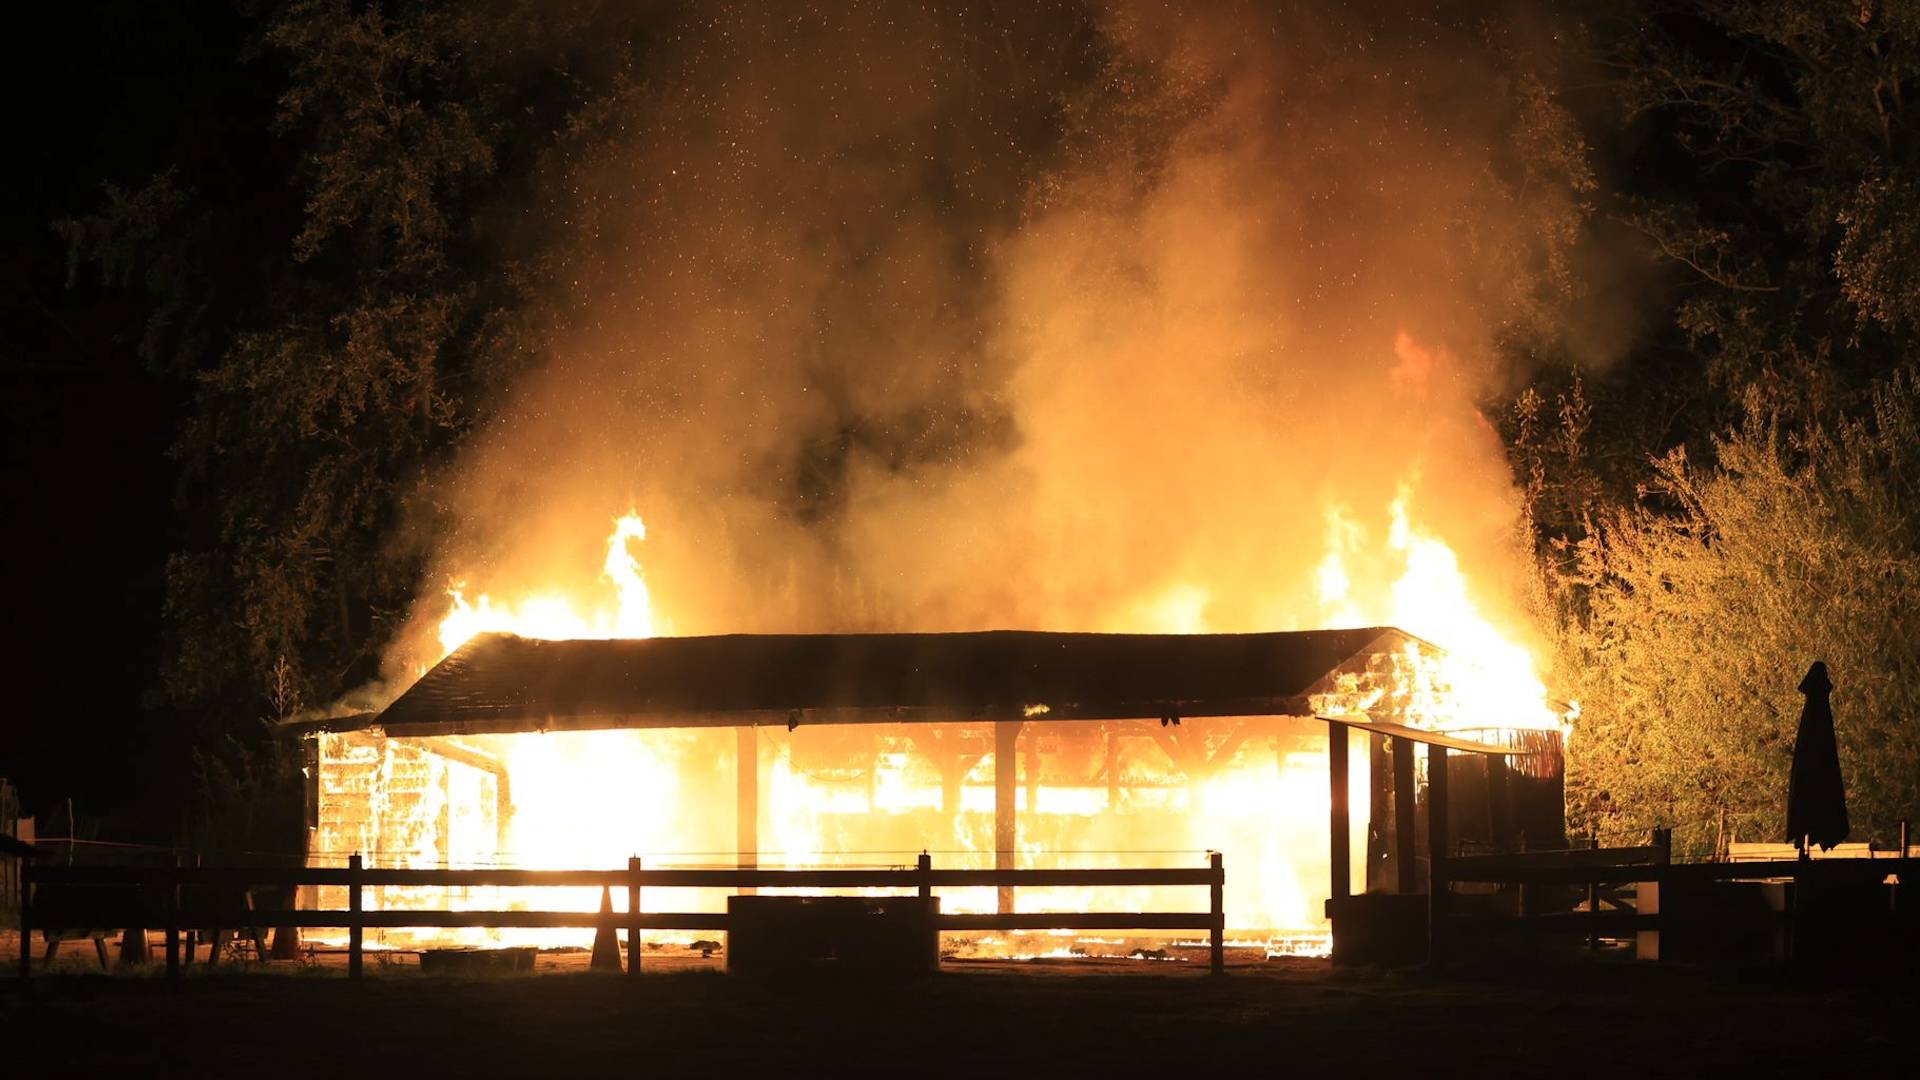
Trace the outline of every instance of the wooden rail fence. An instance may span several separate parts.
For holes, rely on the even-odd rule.
[[[32,973],[31,929],[69,930],[71,898],[82,889],[88,925],[164,930],[167,975],[179,976],[182,932],[205,927],[345,928],[349,933],[348,972],[353,979],[361,976],[366,928],[616,928],[628,932],[630,976],[641,974],[639,941],[644,930],[728,931],[732,922],[725,912],[642,912],[641,895],[645,888],[766,889],[893,889],[931,898],[936,887],[996,887],[1207,886],[1211,903],[1207,911],[994,913],[938,915],[938,930],[1202,930],[1209,933],[1211,972],[1224,972],[1224,870],[1220,853],[1210,853],[1206,868],[1016,869],[936,869],[925,853],[912,869],[646,869],[636,857],[625,870],[370,869],[354,854],[344,868],[193,867],[171,866],[130,867],[26,865],[22,866],[19,971],[23,979]],[[432,887],[602,887],[626,892],[624,913],[517,910],[366,910],[364,891],[383,886]],[[334,910],[254,910],[228,903],[195,902],[195,896],[238,895],[247,888],[344,886],[348,907]]]
[[[1920,880],[1920,860],[1902,851],[1875,858],[1765,860],[1673,863],[1665,836],[1656,836],[1653,846],[1453,857],[1434,860],[1431,888],[1430,951],[1435,960],[1446,958],[1451,942],[1464,931],[1528,934],[1574,933],[1592,938],[1657,935],[1670,927],[1657,899],[1659,887],[1746,881],[1786,881],[1809,886],[1879,883],[1892,876],[1906,887]],[[1454,910],[1453,884],[1484,883],[1522,887],[1585,887],[1588,910],[1535,913],[1522,906],[1521,915],[1469,914]],[[1623,903],[1617,890],[1629,886],[1637,888],[1633,908]]]

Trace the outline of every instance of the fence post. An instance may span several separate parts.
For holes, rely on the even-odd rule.
[[[348,961],[348,977],[356,981],[362,977],[363,951],[363,926],[362,917],[363,905],[361,876],[363,867],[362,857],[358,852],[349,856],[348,865],[349,876],[348,891],[349,948]]]
[[[1224,874],[1222,852],[1209,852],[1210,879],[1210,974],[1224,975]]]
[[[23,854],[18,860],[19,878],[19,975],[24,980],[31,975],[31,907],[33,858]]]
[[[1656,869],[1647,880],[1637,883],[1635,909],[1637,929],[1635,937],[1635,956],[1641,960],[1659,960],[1665,922],[1662,908],[1664,872]],[[1671,829],[1657,827],[1652,830],[1653,864],[1656,868],[1671,865]],[[1650,930],[1648,926],[1648,916],[1652,916]]]
[[[1600,947],[1600,939],[1597,929],[1597,917],[1600,907],[1598,880],[1589,880],[1587,884],[1587,907],[1589,919],[1588,951],[1598,951]],[[1597,850],[1600,845],[1597,835],[1589,837],[1588,850]]]
[[[935,914],[936,903],[933,898],[931,880],[932,862],[930,853],[924,850],[917,858],[916,871],[919,876],[918,895],[921,901],[919,916],[927,919],[931,929],[932,954],[928,962],[930,971],[938,971],[940,967],[941,950],[938,918]]]
[[[641,890],[640,877],[642,862],[638,856],[631,856],[628,861],[629,882],[627,888],[628,912],[627,940],[628,954],[628,973],[631,979],[637,980],[642,971]]]
[[[190,969],[194,963],[199,941],[198,929],[190,930],[183,925],[181,929],[182,941],[182,966]],[[202,854],[196,851],[193,856],[191,868],[197,871],[202,868]],[[210,950],[209,964],[217,964],[217,946]],[[180,904],[184,907],[184,892]],[[217,929],[213,936],[218,937]]]
[[[164,924],[166,959],[166,974],[169,979],[177,979],[180,974],[180,855],[176,852],[170,857],[170,864],[164,873],[165,890],[164,897]]]
[[[1351,817],[1350,810],[1349,729],[1341,724],[1327,723],[1330,794],[1329,814],[1330,838],[1330,891],[1327,914],[1330,918],[1351,893]]]
[[[1909,856],[1909,822],[1906,818],[1899,821],[1899,834],[1900,856],[1903,860]]]

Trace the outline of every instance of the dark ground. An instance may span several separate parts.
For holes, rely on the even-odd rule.
[[[1278,1075],[1745,1076],[1910,1075],[1920,1023],[1920,994],[1798,984],[1774,972],[1726,973],[1662,966],[1595,963],[1441,980],[1416,972],[1338,972],[1321,959],[1240,965],[1218,980],[1194,970],[1147,972],[1122,962],[950,962],[939,975],[906,981],[762,983],[700,970],[648,974],[636,985],[610,974],[548,972],[480,979],[433,977],[391,968],[355,986],[326,968],[198,973],[173,986],[155,977],[72,974],[0,981],[0,1042],[9,1075],[268,1076],[739,1076],[750,1072],[806,1076],[1160,1075],[1185,1080],[1229,1070]]]

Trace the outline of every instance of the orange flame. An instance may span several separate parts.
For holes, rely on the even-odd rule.
[[[1085,777],[1027,775],[1037,756],[996,763],[988,745],[961,759],[964,775],[941,777],[912,733],[862,732],[859,747],[826,769],[807,757],[807,734],[764,729],[750,734],[763,814],[758,836],[762,862],[904,861],[921,848],[938,847],[940,865],[992,866],[995,770],[1017,770],[1022,866],[1112,857],[1139,866],[1147,849],[1186,852],[1168,859],[1188,865],[1207,847],[1227,856],[1229,926],[1294,932],[1324,925],[1318,901],[1326,882],[1326,773],[1317,723],[1252,720],[1231,751],[1209,721],[1187,723],[1184,749],[1166,732],[1049,723],[1038,714],[1028,717],[1026,739],[1058,749],[1075,738],[1108,738],[1105,766],[1088,766]],[[410,840],[389,859],[400,866],[487,860],[532,867],[616,866],[637,852],[651,861],[732,862],[734,772],[740,760],[733,732],[668,730],[471,737],[466,746],[499,759],[515,793],[497,850],[433,850],[418,822],[402,831]],[[1334,502],[1326,508],[1324,554],[1312,574],[1321,626],[1393,625],[1444,650],[1409,647],[1396,670],[1399,719],[1434,729],[1563,728],[1573,710],[1552,704],[1530,652],[1486,611],[1451,545],[1414,516],[1416,480],[1405,483],[1387,510],[1388,525],[1369,529],[1354,508]],[[552,639],[649,637],[660,628],[634,547],[647,537],[641,517],[631,512],[614,522],[600,578],[610,590],[587,602],[582,592],[531,594],[502,603],[483,593],[471,603],[458,582],[438,632],[443,657],[483,631]],[[1133,629],[1166,633],[1206,632],[1209,601],[1232,584],[1200,580],[1157,586],[1125,605]],[[1389,384],[1403,397],[1425,400],[1447,358],[1400,334]],[[1107,894],[1095,901],[1082,890],[1022,890],[1021,909],[1183,907],[1193,898]],[[997,898],[990,889],[942,895],[947,910],[991,910]],[[661,896],[647,896],[649,909],[714,907],[715,895]],[[1365,806],[1369,782],[1362,753],[1351,772],[1351,805]],[[536,904],[590,910],[598,896],[590,890]],[[361,851],[368,838],[341,834],[318,844]],[[446,810],[430,800],[403,812],[396,801],[382,812],[418,815]],[[1373,701],[1350,696],[1328,707],[1365,710]],[[1355,868],[1365,863],[1364,829],[1356,837]],[[322,753],[349,753],[337,736]]]
[[[497,604],[485,593],[470,605],[464,596],[464,582],[449,588],[450,609],[438,628],[442,659],[481,632],[501,632],[549,640],[637,638],[653,637],[656,632],[650,594],[630,545],[645,538],[647,528],[636,512],[618,518],[609,540],[602,578],[614,584],[616,604],[612,611],[595,617],[579,614],[569,596],[554,594],[535,595],[516,603]]]

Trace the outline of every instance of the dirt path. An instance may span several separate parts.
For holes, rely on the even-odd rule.
[[[874,1076],[1155,1075],[1192,1080],[1226,1069],[1288,1075],[1484,1074],[1515,1075],[1899,1075],[1916,1050],[1920,995],[1793,984],[1770,973],[1735,975],[1642,965],[1587,964],[1485,978],[1437,980],[1416,972],[1338,972],[1322,961],[1247,962],[1219,980],[1190,967],[1075,961],[950,963],[938,976],[894,982],[827,980],[768,984],[701,970],[662,971],[637,981],[574,970],[477,979],[427,977],[396,965],[354,986],[333,970],[295,965],[198,973],[173,985],[155,976],[79,974],[0,980],[0,1042],[9,1057],[8,1075],[298,1076],[736,1076],[750,1074]]]

